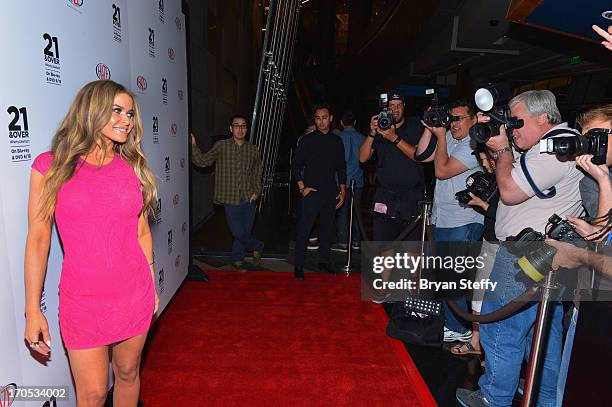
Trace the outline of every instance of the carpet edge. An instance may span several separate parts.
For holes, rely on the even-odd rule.
[[[416,393],[420,403],[425,407],[439,407],[415,364],[404,345],[401,341],[390,337],[386,335],[389,344],[393,350],[401,365],[404,371],[409,378],[416,386],[415,393]],[[380,320],[385,324],[388,322],[388,317],[382,305],[376,306],[375,307]]]

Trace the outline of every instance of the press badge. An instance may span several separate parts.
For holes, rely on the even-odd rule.
[[[387,214],[387,205],[383,203],[376,202],[374,205],[374,212],[382,214]]]

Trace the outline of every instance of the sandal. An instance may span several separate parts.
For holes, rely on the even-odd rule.
[[[452,354],[461,356],[466,355],[482,355],[482,350],[476,349],[474,347],[471,343],[472,342],[466,342],[462,344],[454,346],[450,350]],[[465,346],[466,351],[462,351],[462,350]]]

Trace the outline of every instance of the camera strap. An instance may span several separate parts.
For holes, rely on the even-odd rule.
[[[431,156],[434,153],[437,146],[437,139],[436,137],[432,135],[429,142],[427,147],[426,148],[422,153],[417,155],[415,153],[414,159],[417,161],[421,161],[425,160]],[[418,149],[418,144],[417,147]]]
[[[531,176],[527,168],[526,161],[526,154],[521,154],[520,161],[521,168],[529,184],[537,197],[541,199],[548,199],[554,197],[556,194],[556,189],[554,186],[548,189],[546,193],[542,192],[537,186]],[[576,136],[580,136],[580,134],[570,129],[558,129],[551,131],[542,138],[542,140],[563,134],[572,134]]]

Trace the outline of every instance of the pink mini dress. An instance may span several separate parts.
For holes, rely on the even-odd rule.
[[[80,159],[73,176],[59,189],[55,211],[55,219],[63,246],[64,256],[59,287],[59,319],[62,338],[67,349],[87,349],[115,343],[145,333],[149,328],[153,314],[155,297],[153,281],[148,263],[138,241],[138,220],[143,204],[140,182],[131,166],[121,158],[119,154],[115,154],[111,162],[101,168]],[[38,155],[31,167],[44,175],[50,167],[53,157],[51,151]]]

